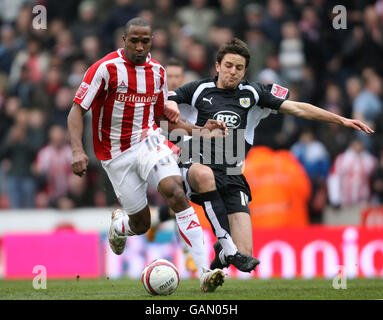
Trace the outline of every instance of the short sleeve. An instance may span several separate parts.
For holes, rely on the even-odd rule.
[[[188,83],[180,87],[173,91],[170,91],[169,94],[168,99],[176,102],[179,104],[186,104],[190,105],[192,104],[193,96],[198,86],[199,82],[195,81],[194,82]]]
[[[103,90],[108,82],[108,73],[106,69],[105,65],[96,63],[89,67],[85,74],[81,84],[76,92],[73,102],[77,103],[82,107],[87,110],[89,109],[93,102],[97,97],[101,90]]]
[[[257,83],[253,85],[256,89],[259,95],[259,100],[257,105],[264,108],[269,108],[274,110],[278,110],[283,101],[287,100],[289,96],[289,90],[286,88],[274,83],[274,84],[265,85]]]

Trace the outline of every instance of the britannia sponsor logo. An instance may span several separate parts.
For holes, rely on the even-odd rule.
[[[121,93],[117,92],[116,95],[116,100],[121,102],[130,103],[140,103],[149,104],[156,103],[158,96],[157,94],[151,95],[133,94]]]

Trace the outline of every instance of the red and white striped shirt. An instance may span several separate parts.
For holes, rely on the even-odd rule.
[[[144,64],[136,65],[126,59],[122,48],[110,53],[92,65],[87,71],[73,101],[85,109],[92,109],[93,140],[95,153],[99,160],[107,160],[113,158],[137,143],[157,128],[153,117],[163,115],[168,94],[165,68],[148,55]]]
[[[337,156],[335,159],[328,178],[328,189],[329,199],[332,204],[346,206],[361,204],[369,201],[371,196],[370,183],[370,178],[377,165],[377,161],[375,157],[366,151],[359,154],[357,154],[351,147],[344,152]]]

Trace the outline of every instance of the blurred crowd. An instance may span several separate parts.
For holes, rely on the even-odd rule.
[[[108,180],[93,153],[91,137],[91,114],[86,114],[84,143],[90,159],[89,171],[85,178],[79,178],[71,173],[71,149],[69,144],[66,120],[75,93],[87,68],[107,53],[123,46],[122,36],[124,24],[134,16],[142,16],[152,24],[154,35],[152,53],[153,58],[165,65],[170,58],[178,58],[185,65],[185,82],[215,75],[214,61],[217,48],[236,35],[248,44],[252,55],[247,74],[248,80],[266,83],[275,82],[290,88],[290,99],[308,102],[346,117],[354,117],[366,122],[376,131],[371,137],[336,125],[316,123],[288,116],[273,115],[262,121],[257,129],[255,143],[275,149],[289,149],[303,165],[312,183],[312,194],[309,205],[312,222],[320,222],[321,211],[328,203],[335,207],[360,203],[383,204],[383,119],[382,115],[383,35],[383,1],[346,1],[347,19],[346,29],[334,29],[332,21],[337,14],[332,11],[337,2],[321,0],[152,0],[65,0],[0,0],[0,208],[42,208],[51,207],[65,209],[78,207],[111,205],[117,202]],[[31,24],[36,15],[32,10],[36,4],[47,7],[47,29],[34,29]]]

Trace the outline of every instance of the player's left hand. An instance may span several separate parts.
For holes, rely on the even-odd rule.
[[[343,124],[346,127],[352,128],[356,130],[366,132],[364,133],[370,134],[374,133],[374,130],[373,130],[367,125],[361,121],[359,120],[353,119],[349,119],[345,118]]]
[[[179,112],[178,104],[174,101],[172,101],[168,100],[166,104],[165,111],[165,113],[164,113],[166,117],[170,122],[177,123],[179,119],[180,115],[180,110]]]

